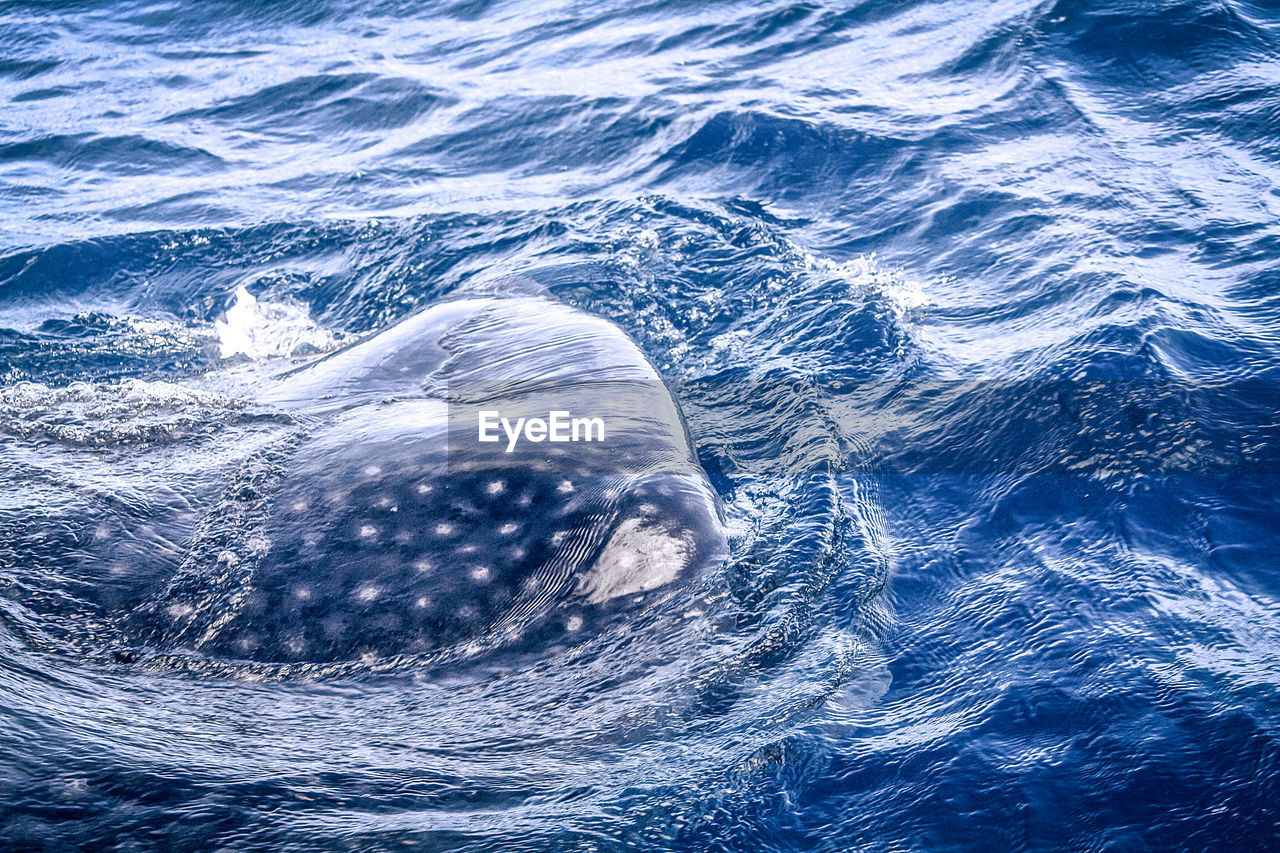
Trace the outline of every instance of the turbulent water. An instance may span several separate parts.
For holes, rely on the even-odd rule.
[[[10,850],[716,850],[1263,849],[1280,845],[1280,385],[1280,14],[1263,2],[945,2],[693,4],[104,2],[0,4],[0,841]],[[730,557],[642,608],[516,655],[416,663],[372,652],[269,667],[234,648],[175,650],[127,630],[148,595],[252,536],[309,421],[259,398],[279,372],[454,296],[538,291],[622,328],[678,398],[729,533]]]

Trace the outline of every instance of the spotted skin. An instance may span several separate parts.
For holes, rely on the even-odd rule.
[[[208,652],[266,661],[335,661],[363,657],[436,652],[470,643],[515,643],[542,632],[579,630],[599,614],[576,589],[575,578],[609,541],[605,536],[626,519],[646,518],[679,541],[676,520],[693,509],[694,495],[666,497],[640,484],[629,490],[627,502],[609,501],[600,490],[561,491],[563,481],[539,471],[508,469],[498,478],[488,471],[440,477],[430,466],[355,477],[349,487],[328,492],[318,504],[301,489],[286,489],[278,499],[272,527],[278,532],[253,576],[253,589],[236,615],[202,646]]]

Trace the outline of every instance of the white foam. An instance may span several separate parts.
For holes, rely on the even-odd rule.
[[[243,354],[253,360],[290,355],[304,351],[330,349],[336,344],[332,333],[320,327],[312,320],[303,306],[286,302],[270,303],[260,302],[241,285],[235,292],[234,301],[223,320],[214,321],[220,344],[220,354],[224,359]]]
[[[0,390],[0,423],[23,436],[41,435],[80,445],[99,446],[141,442],[152,444],[202,431],[217,432],[229,422],[242,407],[237,400],[218,394],[168,382],[128,379],[121,382],[99,384],[80,382],[58,387],[29,382],[21,382]]]
[[[794,244],[790,244],[799,255],[806,267],[839,276],[856,288],[875,291],[885,297],[900,317],[918,309],[934,305],[935,301],[923,283],[909,278],[901,271],[886,268],[880,264],[875,254],[859,256],[848,261],[839,262],[807,252]]]

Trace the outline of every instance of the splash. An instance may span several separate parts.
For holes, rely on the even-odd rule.
[[[295,355],[327,350],[337,344],[333,333],[318,326],[311,318],[304,306],[288,302],[269,303],[258,301],[243,285],[236,289],[233,302],[224,319],[214,322],[220,343],[220,355],[225,360],[241,354],[255,361],[275,357]]]

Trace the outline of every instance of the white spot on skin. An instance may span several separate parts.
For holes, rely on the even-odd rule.
[[[672,583],[688,565],[693,546],[687,538],[674,536],[665,530],[647,525],[642,518],[630,518],[618,525],[588,574],[580,580],[579,589],[593,605],[622,596],[630,596]]]
[[[488,567],[480,566],[474,568],[470,573],[471,577],[477,582],[482,583],[487,583],[491,577],[491,571]]]

